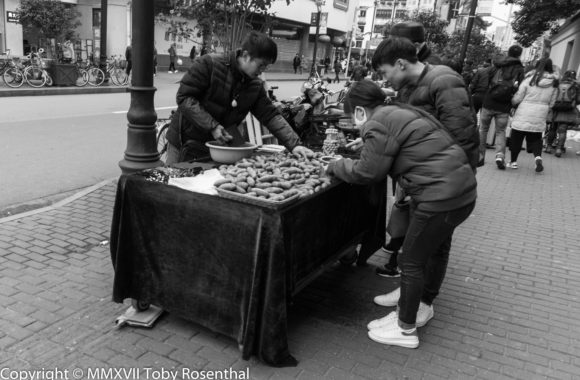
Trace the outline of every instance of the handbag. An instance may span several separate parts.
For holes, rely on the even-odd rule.
[[[397,238],[405,236],[410,222],[410,200],[399,200],[393,204],[390,216],[386,230],[391,238]]]

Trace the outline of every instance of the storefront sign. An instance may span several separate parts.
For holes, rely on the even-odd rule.
[[[19,23],[19,17],[17,12],[9,11],[7,11],[7,22],[18,23]]]

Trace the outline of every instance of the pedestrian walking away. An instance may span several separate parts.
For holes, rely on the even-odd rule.
[[[176,98],[178,107],[167,133],[168,147],[166,164],[172,164],[178,162],[191,160],[210,155],[205,143],[211,141],[240,143],[244,140],[237,128],[250,111],[291,153],[307,157],[313,154],[310,150],[300,145],[299,138],[268,97],[263,82],[259,77],[277,59],[277,47],[274,41],[264,34],[252,31],[245,38],[240,49],[227,55],[205,55],[196,60],[181,80]]]
[[[553,145],[556,146],[555,156],[560,157],[566,151],[565,144],[568,129],[577,126],[578,118],[578,111],[576,107],[580,104],[580,86],[576,80],[576,71],[566,71],[558,87],[558,95],[556,100],[552,109],[552,117],[548,120],[551,124],[547,135],[545,152],[551,154],[553,151]]]
[[[340,83],[340,78],[339,76],[342,70],[342,66],[339,60],[337,59],[336,58],[334,65],[334,67],[335,77],[333,82]]]
[[[190,51],[189,57],[191,62],[193,62],[196,57],[196,47],[195,45],[193,46],[192,47]]]
[[[542,172],[544,168],[541,155],[542,151],[542,136],[546,126],[546,119],[550,108],[555,104],[558,93],[558,81],[553,69],[552,60],[544,58],[538,61],[535,70],[529,73],[520,86],[517,92],[512,99],[512,104],[517,107],[511,123],[511,134],[510,141],[511,161],[507,166],[512,169],[518,169],[517,160],[525,137],[527,149],[533,153],[535,158],[535,172]]]
[[[156,47],[154,46],[153,53],[153,75],[156,76],[157,68],[157,55],[158,55]],[[155,45],[155,43],[153,44]]]
[[[511,101],[512,97],[517,91],[519,85],[524,78],[524,68],[519,58],[522,53],[522,48],[517,45],[513,45],[508,50],[508,58],[499,57],[495,60],[494,65],[489,72],[489,86],[484,96],[480,119],[480,131],[479,166],[483,166],[485,159],[487,136],[492,120],[495,120],[495,161],[498,169],[505,170],[506,130],[508,123],[510,111],[512,107]]]
[[[131,72],[132,68],[132,50],[131,45],[130,45],[126,47],[125,56],[127,64],[126,67],[126,74],[129,76]]]
[[[174,43],[173,42],[168,50],[170,62],[168,73],[172,73],[177,72],[175,65],[177,58],[176,44]]]
[[[384,317],[370,322],[367,327],[369,338],[379,343],[410,348],[419,347],[417,328],[425,325],[434,315],[433,302],[438,294],[445,276],[453,231],[469,216],[474,208],[477,195],[477,185],[474,172],[464,151],[434,117],[419,109],[401,104],[385,105],[386,95],[373,81],[364,80],[353,84],[345,99],[345,111],[351,113],[364,138],[360,159],[342,159],[331,162],[326,170],[327,174],[349,183],[364,185],[384,182],[388,174],[411,198],[409,211],[410,221],[408,230],[399,259],[401,274],[401,287],[392,293],[375,297],[375,303],[384,306],[398,308]]]

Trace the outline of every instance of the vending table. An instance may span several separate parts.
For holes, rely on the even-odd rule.
[[[287,307],[292,296],[363,238],[384,236],[384,205],[371,204],[368,187],[337,183],[311,196],[276,210],[229,199],[192,192],[160,183],[148,181],[137,175],[124,175],[119,178],[111,232],[111,257],[115,271],[113,301],[119,303],[128,298],[150,303],[236,340],[245,360],[254,354],[271,366],[293,366],[298,362],[290,355],[287,339]],[[368,251],[378,248],[382,240],[376,237]]]

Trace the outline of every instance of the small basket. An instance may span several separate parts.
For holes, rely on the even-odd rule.
[[[223,189],[217,188],[218,193],[221,197],[242,202],[245,203],[276,210],[293,203],[299,200],[300,194],[296,194],[282,201],[273,201],[254,197]]]

